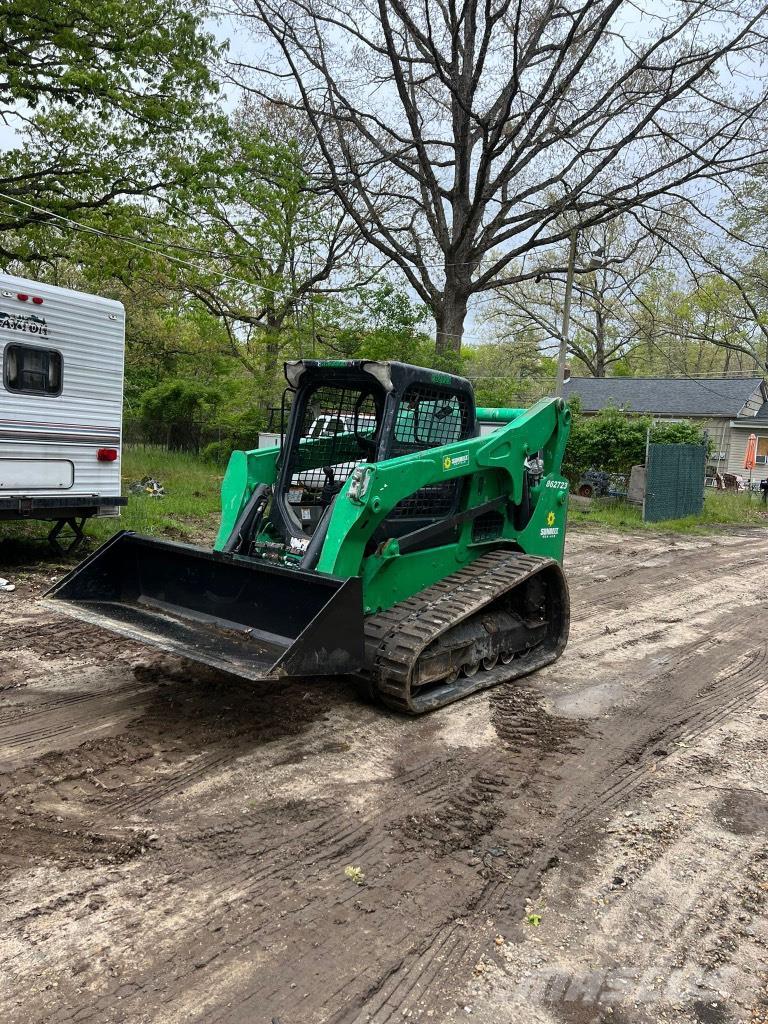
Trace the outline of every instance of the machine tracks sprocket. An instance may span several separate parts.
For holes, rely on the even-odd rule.
[[[366,671],[361,676],[370,693],[395,710],[416,715],[439,708],[480,689],[518,678],[555,661],[566,645],[569,623],[568,587],[558,562],[501,548],[478,557],[475,561],[392,608],[365,618]]]

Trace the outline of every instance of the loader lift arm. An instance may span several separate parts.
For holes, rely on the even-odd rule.
[[[568,483],[559,473],[571,415],[561,400],[545,399],[492,435],[473,438],[356,469],[333,510],[318,570],[339,577],[362,575],[366,612],[379,611],[408,597],[491,549],[511,545],[527,553],[562,561]],[[470,486],[464,489],[459,536],[457,541],[404,555],[398,537],[388,538],[373,554],[365,555],[371,538],[400,503],[425,486],[465,478]],[[487,502],[498,502],[497,530],[484,538],[474,529],[478,517],[491,509],[478,510]],[[536,485],[530,485],[525,464],[529,454],[543,452],[543,473]],[[527,490],[530,508],[523,524],[517,517]]]

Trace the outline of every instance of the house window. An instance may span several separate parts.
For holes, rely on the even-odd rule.
[[[62,358],[60,353],[53,350],[17,344],[8,344],[4,354],[4,376],[6,389],[13,392],[54,396],[61,393],[62,379]]]
[[[756,462],[758,464],[768,464],[768,436],[758,437],[757,441]]]

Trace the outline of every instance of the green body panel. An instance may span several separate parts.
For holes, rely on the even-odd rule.
[[[482,422],[507,423],[525,414],[527,410],[524,408],[500,408],[478,407],[476,410],[476,417],[478,422]]]
[[[277,464],[280,448],[276,447],[246,451],[234,451],[231,456],[222,482],[221,495],[222,515],[220,527],[213,550],[221,550],[232,532],[233,528],[256,486],[263,484],[271,485],[276,482]],[[315,440],[303,440],[301,444],[301,456],[296,472],[317,466],[317,460],[312,458],[312,452],[320,449],[321,443]],[[352,434],[348,450],[341,445],[339,451],[342,458],[354,458],[357,451]]]
[[[221,495],[222,514],[220,528],[213,550],[222,550],[255,487],[260,484],[274,484],[276,477],[276,464],[280,449],[276,447],[245,452],[236,450],[231,454],[225,475],[222,482]]]
[[[351,477],[336,500],[317,570],[339,577],[362,576],[365,609],[367,614],[387,608],[439,580],[502,542],[516,543],[525,552],[562,561],[569,485],[559,473],[570,424],[570,412],[557,400],[545,399],[494,433],[361,467],[368,480],[361,499],[350,498]],[[525,456],[543,450],[545,474],[530,496],[535,510],[524,530],[518,533],[507,515],[500,535],[489,542],[472,542],[472,521],[462,523],[457,543],[400,556],[396,539],[375,553],[365,558],[365,547],[373,532],[399,502],[426,485],[462,477],[471,478],[461,506],[466,509],[506,494],[517,505],[522,497]]]
[[[507,424],[490,434],[374,463],[361,463],[345,483],[336,499],[316,571],[340,578],[361,576],[366,614],[390,607],[436,582],[490,550],[508,543],[528,553],[562,561],[567,509],[568,484],[561,474],[561,465],[570,425],[570,412],[560,399],[544,399],[528,410],[478,410],[478,418]],[[493,539],[473,541],[473,520],[461,522],[456,542],[400,555],[397,538],[388,541],[371,554],[364,554],[374,532],[399,503],[425,486],[467,477],[459,512],[507,495],[511,503],[519,506],[523,496],[526,457],[541,451],[544,465],[540,482],[530,489],[531,517],[522,530],[516,530],[507,506],[502,506],[503,524]],[[275,483],[278,448],[233,453],[222,487],[222,523],[215,548],[223,547],[255,486]],[[303,441],[300,467],[312,467],[313,441]]]

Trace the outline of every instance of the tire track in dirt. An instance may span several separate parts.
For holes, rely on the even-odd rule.
[[[367,870],[376,866],[375,859],[371,857],[371,853],[384,847],[378,840],[373,846],[366,843],[360,844],[360,835],[346,833],[338,838],[341,848],[332,851],[323,858],[323,862],[330,861],[335,856],[342,865],[349,849],[356,849],[355,860],[365,864]],[[267,1005],[273,983],[265,978],[265,983],[254,989],[248,989],[247,993],[240,993],[238,997],[244,1004]],[[402,947],[411,937],[412,927],[410,923],[403,924],[398,921],[396,930],[391,920],[388,926],[390,937],[397,936],[397,943]],[[295,1004],[286,997],[284,990],[276,1009],[290,1018],[291,1014],[301,1013],[300,994]],[[416,863],[409,872],[406,862],[402,866],[402,882],[413,885],[417,883],[419,868]],[[495,770],[499,770],[497,755],[492,752],[483,751],[483,759],[486,765],[481,772],[486,773],[490,764]],[[477,880],[473,872],[470,882],[469,906],[478,894]],[[313,956],[321,957],[334,956],[333,951],[324,949],[324,943],[313,952]],[[530,752],[526,756],[521,747],[514,752],[521,761],[530,760]],[[458,816],[460,820],[464,811],[472,806],[471,800],[466,803],[459,801],[461,810]],[[519,714],[521,708],[520,695],[513,690],[509,696],[517,698],[516,709]],[[327,910],[315,911],[315,919],[327,917]],[[399,809],[401,802],[401,797],[397,794],[390,798]],[[531,730],[525,728],[522,723],[517,723],[521,734],[530,734]],[[379,817],[384,817],[386,809],[379,806]],[[505,788],[492,783],[490,788],[494,790]],[[488,785],[481,776],[481,784],[486,791]],[[456,799],[454,794],[453,799],[449,794],[444,798],[448,802]],[[367,826],[358,830],[360,833],[367,832]],[[318,998],[322,994],[315,988],[315,994]],[[346,985],[348,991],[352,982],[351,978]],[[329,998],[333,997],[334,988],[329,994]],[[528,774],[533,770],[529,764]],[[401,883],[397,888],[404,888]],[[391,850],[388,856],[393,856]],[[526,773],[520,771],[521,776]],[[216,1016],[209,1019],[216,1020]],[[537,714],[539,721],[541,716]],[[573,727],[569,724],[568,729]]]
[[[131,717],[138,717],[143,711],[142,695],[147,695],[147,686],[127,686],[111,693],[89,693],[70,698],[53,699],[44,703],[19,710],[14,717],[8,711],[0,721],[0,771],[10,771],[31,755],[38,756],[47,749],[59,749],[62,742],[72,748],[95,734],[113,731],[123,726]]]
[[[134,829],[158,828],[165,841],[131,866],[152,884],[142,902],[121,907],[122,880],[103,888],[111,916],[87,908],[87,894],[59,907],[52,893],[38,913],[21,903],[5,923],[47,950],[57,930],[82,917],[78,952],[89,962],[87,1004],[64,974],[55,998],[31,987],[24,1010],[27,1022],[169,1021],[189,1017],[201,1024],[256,1024],[276,1016],[286,1024],[384,1024],[418,1009],[426,986],[438,1020],[472,970],[478,950],[485,951],[485,918],[517,927],[523,896],[533,896],[553,857],[573,858],[579,842],[593,839],[598,819],[655,776],[649,769],[754,699],[766,685],[766,646],[755,642],[765,610],[750,604],[753,569],[722,558],[716,572],[729,572],[720,610],[702,601],[709,546],[699,544],[660,567],[639,567],[644,582],[637,586],[634,571],[597,585],[584,570],[573,574],[574,605],[583,619],[608,587],[599,614],[616,632],[587,635],[577,618],[567,658],[551,672],[447,710],[428,723],[399,722],[350,706],[348,693],[335,686],[315,691],[296,722],[282,720],[306,687],[250,694],[230,683],[204,690],[181,676],[177,682],[154,681],[157,697],[110,742],[93,741],[0,775],[7,800],[52,800],[62,786],[81,813],[97,817],[100,825],[130,820]],[[604,670],[636,647],[662,649],[669,660],[643,676],[631,704],[589,724],[551,715],[541,703],[548,689],[590,670],[579,653],[586,651]],[[441,724],[472,708],[490,708],[496,739],[441,742]],[[323,738],[343,728],[349,753],[323,757]],[[367,884],[358,888],[342,876],[345,864],[362,864]],[[24,985],[24,963],[14,954],[13,986]],[[690,618],[696,628],[669,636],[679,617]],[[721,639],[726,637],[744,653],[736,664]],[[611,552],[609,560],[622,572],[628,555]],[[655,544],[642,539],[640,559],[650,558]],[[596,566],[606,553],[602,539],[593,549]],[[700,644],[713,622],[722,634]],[[248,792],[258,795],[253,807],[244,806]],[[123,958],[131,968],[110,974]],[[72,714],[91,714],[85,701]],[[116,951],[102,963],[104,945]]]
[[[386,1006],[387,1012],[383,1017],[380,1011],[373,1019],[377,1021],[388,1019],[407,1005],[406,1001],[419,979],[428,984],[438,974],[444,959],[454,961],[458,956],[464,957],[467,950],[462,948],[465,931],[450,925],[435,935],[424,948],[421,959],[434,962],[434,969],[430,970],[428,964],[417,965],[416,970],[411,968],[410,975],[412,980],[404,994],[404,999],[397,998],[397,993],[393,992],[386,1002],[391,1005]],[[338,849],[334,851],[327,851],[323,861],[332,861],[334,854],[340,853],[343,857],[348,849],[354,849],[357,845],[361,852],[365,850],[365,846],[359,847],[360,838],[366,831],[366,827],[361,827],[354,832],[343,833],[338,839]],[[267,875],[261,874],[256,877],[257,886],[260,890],[263,899],[268,902],[280,895],[280,886],[274,891],[263,889],[263,884],[267,879]],[[248,992],[244,997],[246,1004],[269,998],[269,990],[260,986],[257,990]],[[608,806],[610,796],[615,803],[623,794],[606,792],[602,803],[592,808],[592,812]],[[494,886],[487,895],[485,902],[489,902],[494,896],[497,900],[506,894]],[[532,733],[531,728],[521,724],[519,730],[524,745]],[[254,935],[258,933],[263,922],[258,921],[252,922],[255,926]],[[251,941],[248,937],[241,934],[238,939],[238,943]],[[318,838],[321,850],[326,841],[326,837],[321,835]],[[656,744],[659,738],[657,734],[649,739],[649,743]],[[96,1015],[88,1019],[97,1019],[101,1007],[96,1007]],[[536,872],[541,868],[538,862],[535,866]],[[409,933],[405,932],[402,939],[407,939]],[[103,1006],[109,1005],[109,996]],[[641,777],[640,773],[635,770],[635,776]],[[347,1019],[343,1017],[338,1017],[339,1021]],[[366,1006],[366,1012],[370,1012],[370,1008]],[[337,1020],[336,1016],[328,1019]],[[290,1004],[287,1008],[290,1013]]]
[[[73,655],[81,657],[86,651],[89,660],[101,660],[112,661],[119,656],[132,655],[140,656],[146,653],[144,648],[132,641],[105,632],[96,627],[58,618],[41,620],[38,614],[27,617],[14,617],[13,627],[0,634],[0,652],[11,652],[25,650],[57,658]]]
[[[358,858],[375,867],[380,853],[391,857],[386,838],[371,837],[371,822],[361,822],[355,829],[339,832],[339,822],[344,821],[342,816],[328,818],[322,832],[315,834],[313,846],[302,851],[301,857],[318,867],[335,862],[342,867],[348,851],[354,849]],[[225,925],[235,947],[248,943],[263,929],[265,922],[261,917],[275,915],[268,909],[264,915],[253,915],[249,906],[250,893],[241,889],[226,895],[238,900],[238,911],[234,916],[227,905],[222,906],[220,917],[209,920],[209,927],[218,929]],[[255,872],[244,872],[250,877],[251,887],[263,903],[271,904],[273,899],[279,899],[283,884],[279,879],[281,865],[277,863]],[[302,926],[307,927],[326,918],[333,908],[343,904],[333,892],[324,899],[315,900],[314,912],[302,921]],[[421,780],[421,792],[431,790],[442,783],[425,778],[430,766],[423,763],[399,780],[407,784]],[[98,1020],[113,1000],[113,992],[91,1006],[89,1019]],[[267,998],[273,981],[268,981],[266,989],[247,993],[249,1002]],[[402,812],[402,798],[398,791],[388,796],[392,811]],[[265,888],[265,882],[272,877],[276,878],[275,889]],[[248,931],[244,935],[239,926],[245,915]],[[183,977],[194,977],[192,966],[184,971]],[[447,762],[437,767],[441,772],[449,766]],[[379,805],[379,814],[388,809]],[[402,935],[403,941],[407,936],[407,926]],[[349,900],[358,898],[355,891]],[[232,886],[232,878],[228,875],[228,884]],[[291,855],[293,861],[296,857],[295,850]],[[176,963],[177,971],[183,970]],[[61,1019],[69,1019],[65,1014]]]
[[[284,892],[284,884],[279,877],[286,864],[269,856],[282,851],[291,841],[287,838],[271,849],[262,851],[261,858],[267,861],[260,870],[244,871],[239,880],[250,881],[247,887],[239,885],[238,880],[228,876],[226,881],[227,891],[208,891],[212,901],[220,905],[218,911],[207,923],[206,928],[218,933],[226,927],[231,945],[237,947],[251,943],[275,914],[271,908]],[[308,859],[318,868],[337,862],[340,866],[344,864],[347,851],[354,849],[357,857],[374,866],[377,861],[376,854],[387,845],[387,837],[374,838],[370,844],[371,824],[366,821],[352,830],[338,834],[338,827],[343,815],[325,816],[320,829],[312,826],[312,842],[302,850],[302,859]],[[344,903],[332,892],[323,900],[315,899],[313,913],[302,920],[303,928],[322,922]],[[92,1002],[87,1012],[74,1019],[66,1014],[52,1018],[62,1022],[71,1019],[100,1021],[108,1008],[114,1003],[115,993],[110,992]],[[241,995],[243,1005],[268,1000],[275,981],[271,978],[265,986]],[[178,984],[195,975],[195,965],[181,966],[176,962],[174,978]],[[253,911],[250,900],[255,897],[268,908],[261,914]],[[391,795],[390,804],[399,808],[400,796]],[[294,849],[289,855],[290,863],[295,864],[297,854]],[[357,899],[359,894],[355,889],[346,901]],[[412,773],[413,780],[424,774],[421,769]],[[173,961],[173,949],[168,949],[168,963]],[[142,983],[141,990],[145,999],[147,990]],[[232,907],[231,900],[237,900],[237,908]],[[275,882],[271,888],[264,883]]]
[[[599,791],[567,812],[548,830],[538,851],[510,880],[490,882],[474,909],[493,915],[499,929],[513,928],[522,916],[523,900],[535,891],[537,880],[552,859],[561,857],[568,845],[587,831],[597,815],[603,815],[621,803],[638,785],[647,780],[649,765],[660,759],[652,751],[665,743],[689,742],[768,689],[768,645],[763,644],[747,656],[747,665],[725,668],[721,678],[692,706],[689,714],[680,711],[677,717],[635,742],[627,753],[629,757],[611,769]],[[411,998],[418,986],[423,992],[432,987],[440,974],[464,970],[467,976],[483,945],[468,936],[468,929],[451,922],[429,939],[418,953],[405,957],[403,968],[389,976],[389,984],[378,987],[376,1001],[333,1014],[327,1018],[328,1024],[388,1024],[404,1011],[415,1011],[416,1001]],[[652,700],[640,710],[637,717],[641,721],[665,719],[664,706]],[[504,906],[516,906],[519,917],[504,921],[498,911]],[[741,677],[737,687],[732,684],[733,677]],[[602,747],[605,740],[599,739],[597,743]],[[594,778],[588,786],[594,788]]]

